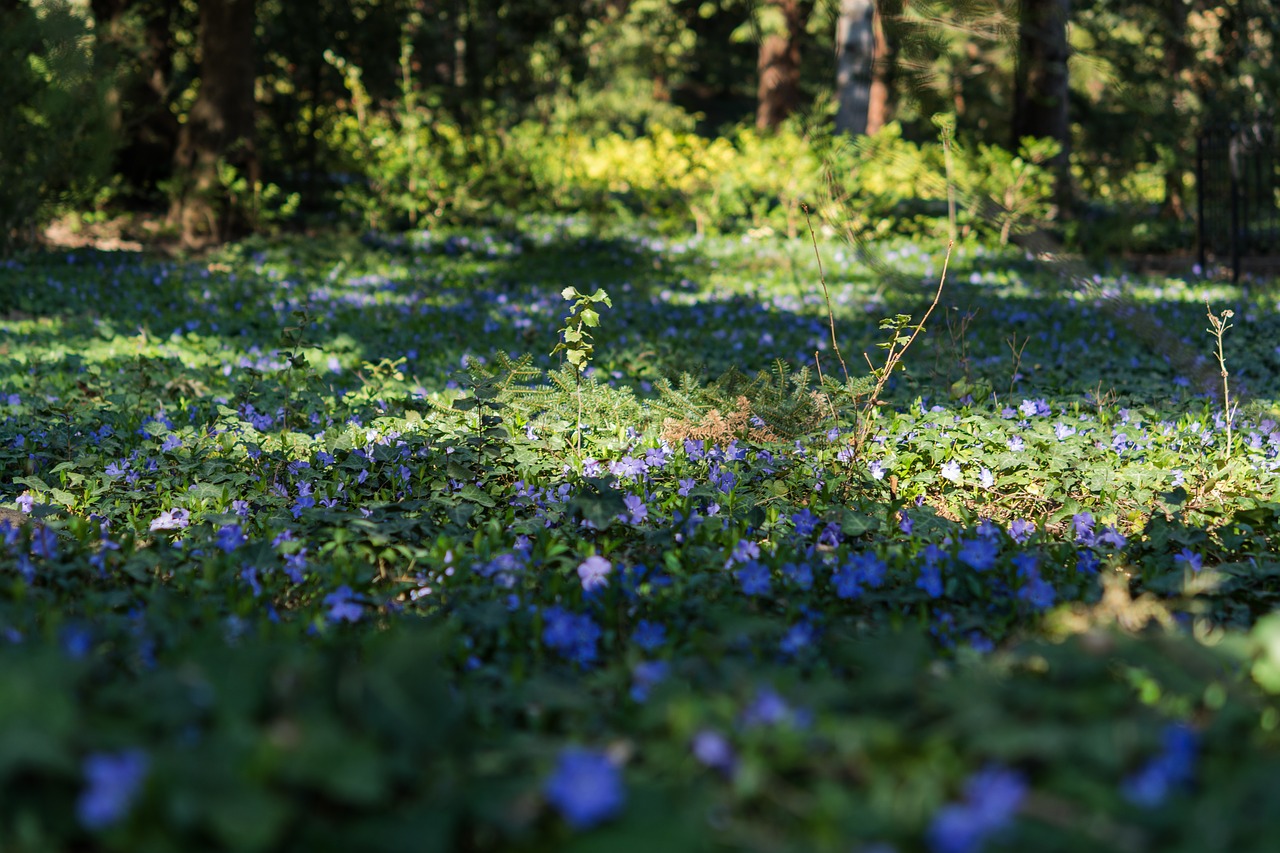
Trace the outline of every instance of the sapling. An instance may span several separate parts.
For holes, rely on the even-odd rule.
[[[598,327],[599,321],[598,305],[613,306],[606,290],[599,288],[591,295],[586,295],[571,286],[562,289],[562,298],[572,302],[570,312],[565,319],[565,325],[560,332],[561,340],[552,351],[551,355],[564,350],[566,360],[574,367],[577,384],[576,393],[578,412],[576,428],[574,434],[575,448],[580,454],[583,413],[581,379],[594,353],[593,337],[586,329]]]
[[[1228,458],[1232,455],[1233,441],[1232,423],[1234,418],[1236,403],[1234,408],[1231,401],[1227,369],[1223,347],[1223,338],[1226,331],[1233,326],[1228,321],[1234,317],[1234,312],[1228,308],[1216,316],[1206,299],[1206,308],[1210,327],[1207,331],[1214,336],[1216,347],[1216,356],[1219,364],[1222,387],[1224,410],[1224,416],[1226,423],[1226,450]]]

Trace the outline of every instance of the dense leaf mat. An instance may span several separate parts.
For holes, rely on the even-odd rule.
[[[822,244],[839,353],[834,345],[816,263],[806,244],[748,237],[680,243],[553,222],[527,228],[240,245],[195,263],[124,254],[31,255],[0,266],[0,449],[8,510],[0,521],[0,850],[467,850],[1273,850],[1280,835],[1280,649],[1276,406],[1279,328],[1275,290],[1080,271],[970,244],[957,246],[939,309],[873,406],[866,363],[883,364],[884,317],[923,315],[941,276],[943,247],[885,243],[865,253]],[[608,291],[582,375],[549,356],[562,337],[566,288]],[[1223,344],[1236,411],[1228,422],[1204,301],[1236,313]]]

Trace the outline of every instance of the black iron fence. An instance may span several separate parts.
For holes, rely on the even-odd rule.
[[[1239,279],[1242,258],[1253,256],[1273,256],[1280,252],[1280,154],[1275,120],[1269,117],[1209,124],[1197,139],[1198,252],[1201,268],[1205,269],[1211,253],[1217,261],[1229,257],[1234,281]]]

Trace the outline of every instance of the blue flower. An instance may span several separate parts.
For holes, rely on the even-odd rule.
[[[762,595],[768,595],[771,588],[769,568],[761,563],[753,560],[743,565],[735,574],[744,594],[749,596]]]
[[[330,622],[357,622],[363,616],[363,608],[355,598],[352,589],[347,585],[342,585],[324,598],[324,602],[330,609],[327,617]]]
[[[986,571],[994,565],[997,557],[998,547],[995,543],[985,539],[973,539],[963,541],[958,553],[958,559],[963,563],[976,571]]]
[[[1197,734],[1184,724],[1171,724],[1164,730],[1162,751],[1124,781],[1122,788],[1126,798],[1138,805],[1149,807],[1157,806],[1165,800],[1170,790],[1188,782],[1193,778],[1198,745]]]
[[[574,614],[557,607],[544,609],[543,616],[544,620],[543,639],[544,644],[556,651],[564,658],[585,667],[594,662],[598,653],[597,644],[603,632],[587,614]]]
[[[817,524],[820,519],[816,516],[808,509],[804,508],[799,512],[792,515],[791,519],[795,528],[796,535],[803,538],[810,536],[816,528]]]
[[[937,598],[942,595],[943,586],[940,569],[936,564],[927,564],[921,567],[920,576],[916,582],[916,586],[924,591],[931,598]]]
[[[791,583],[803,590],[808,590],[812,587],[813,579],[813,572],[811,567],[807,564],[786,563],[782,568],[782,572],[785,578]]]
[[[791,627],[783,637],[779,646],[783,653],[789,655],[795,655],[814,642],[816,633],[814,628],[810,623],[803,621]]]
[[[643,702],[647,700],[650,690],[667,677],[670,667],[668,661],[643,661],[637,664],[633,670],[633,683],[630,693],[633,700],[637,702]]]
[[[621,812],[625,803],[625,791],[620,772],[604,754],[577,747],[569,747],[560,754],[555,770],[545,783],[544,792],[547,799],[573,828],[581,830],[590,828],[608,820]]]
[[[1019,773],[999,768],[988,768],[976,774],[966,783],[963,802],[946,805],[935,815],[927,833],[930,846],[937,853],[976,853],[990,836],[1006,826],[1016,814],[1026,794],[1026,785]]]
[[[1198,572],[1202,570],[1203,564],[1203,556],[1184,547],[1174,558],[1175,564],[1180,564],[1193,572]]]
[[[832,583],[835,588],[837,597],[841,599],[854,599],[860,596],[862,592],[861,585],[861,576],[857,569],[851,564],[846,563],[835,570],[832,575]]]
[[[640,620],[632,634],[632,642],[645,651],[653,652],[666,643],[666,629],[664,625],[646,620]]]
[[[77,801],[77,815],[82,825],[92,831],[104,829],[118,822],[127,816],[141,788],[149,769],[149,758],[142,749],[133,749],[115,753],[93,753],[84,758],[83,769],[86,787]]]

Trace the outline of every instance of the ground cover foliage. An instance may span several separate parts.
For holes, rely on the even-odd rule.
[[[691,240],[601,234],[572,219],[513,228],[236,245],[197,264],[122,253],[29,254],[1,265],[0,459],[6,471],[0,620],[0,849],[326,849],[1269,850],[1280,835],[1280,621],[1276,619],[1280,354],[1275,289],[1101,273],[1073,279],[1010,248],[957,244],[938,309],[872,406],[865,362],[926,312],[940,279],[946,247],[899,241],[873,246],[879,266],[823,233],[817,236],[841,353],[836,354],[812,246],[767,235]],[[1223,341],[1238,409],[1228,431],[1204,300],[1235,315]],[[581,373],[552,355],[566,327],[591,334]],[[599,311],[566,325],[566,288]]]

